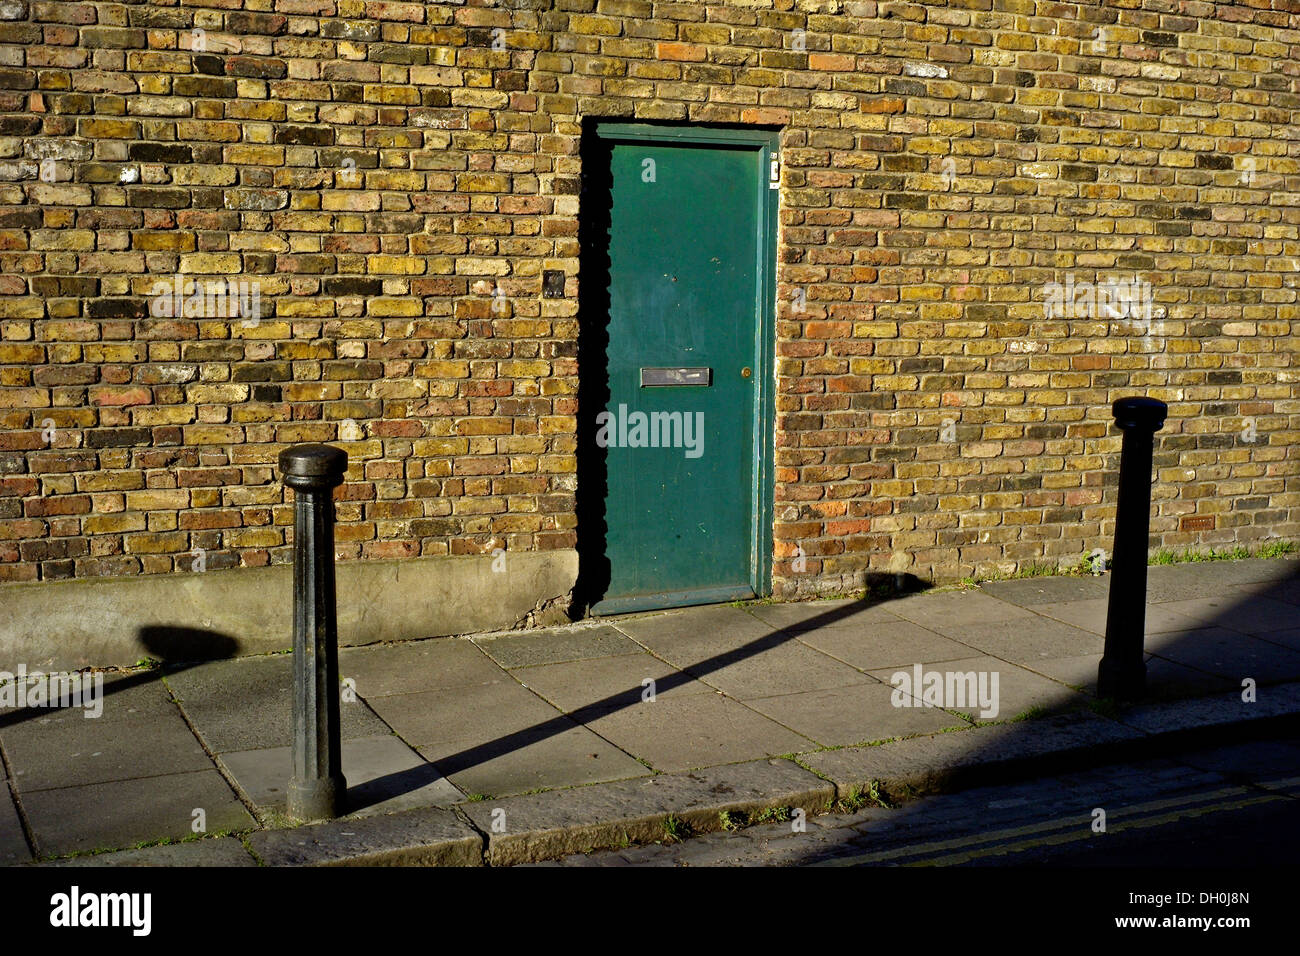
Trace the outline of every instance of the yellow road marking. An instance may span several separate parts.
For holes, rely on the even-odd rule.
[[[1101,835],[1092,833],[1090,827],[1079,832],[1058,834],[1036,841],[1030,840],[1015,844],[983,848],[963,854],[956,854],[930,859],[907,865],[925,865],[946,866],[990,856],[1003,855],[1043,846],[1060,845],[1090,839]],[[1185,818],[1193,818],[1213,813],[1242,808],[1256,804],[1286,799],[1279,795],[1271,794],[1258,796],[1238,801],[1191,808],[1161,815],[1126,821],[1112,826],[1108,823],[1106,834],[1147,828],[1164,825]]]
[[[969,850],[917,862],[941,865],[1043,845],[1055,845],[1095,837],[1089,825],[1081,825],[1087,818],[1080,814],[1034,824],[985,832],[971,836],[912,845],[827,861],[822,865],[843,866],[886,861],[949,850]],[[1287,799],[1286,795],[1275,791],[1262,795],[1243,797],[1251,790],[1235,786],[1193,795],[1185,795],[1121,807],[1108,815],[1107,833],[1159,825],[1185,817],[1240,808],[1258,803]],[[1129,819],[1134,815],[1161,811],[1176,807],[1175,812]],[[1245,797],[1234,802],[1222,798]],[[1197,804],[1218,800],[1206,807]],[[1290,784],[1289,779],[1276,784]]]

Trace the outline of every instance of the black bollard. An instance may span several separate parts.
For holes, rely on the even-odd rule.
[[[288,788],[288,815],[301,822],[338,817],[347,788],[341,766],[340,689],[338,672],[334,561],[334,514],[332,490],[343,482],[348,458],[344,451],[324,444],[300,444],[281,452],[279,462],[285,484],[295,490],[294,558],[294,678],[292,732],[293,775]]]
[[[1167,409],[1166,403],[1146,397],[1129,397],[1114,401],[1112,410],[1118,427],[1123,430],[1118,497],[1112,557],[1104,651],[1099,667],[1097,690],[1099,697],[1135,701],[1145,692],[1144,640],[1153,448],[1153,435],[1164,425]]]

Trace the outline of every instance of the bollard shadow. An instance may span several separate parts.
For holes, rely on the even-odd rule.
[[[208,661],[235,657],[239,643],[231,636],[218,631],[180,626],[152,625],[142,627],[137,631],[138,639],[153,660],[158,662],[158,666],[109,681],[104,681],[103,698],[159,680],[166,675],[180,672]],[[0,714],[0,729],[18,724],[34,717],[48,715],[51,711],[71,708],[49,706],[33,707],[29,706]],[[78,671],[83,675],[92,672]],[[44,672],[62,674],[68,672]]]
[[[404,794],[415,792],[444,779],[445,775],[432,763],[425,761],[416,766],[356,784],[349,783],[342,815],[353,814],[393,799]]]
[[[642,685],[638,684],[576,709],[426,764],[429,769],[417,768],[377,778],[366,785],[389,796],[416,788],[511,753],[573,729],[599,717],[641,704]],[[661,694],[793,641],[802,633],[832,624],[865,610],[927,589],[928,585],[912,574],[873,573],[867,576],[866,596],[850,604],[837,607],[801,623],[799,630],[777,630],[656,680],[657,692]]]
[[[141,627],[138,632],[139,639],[151,656],[161,662],[164,668],[185,669],[207,661],[222,660],[234,657],[238,650],[238,642],[231,636],[214,630],[190,627],[159,625]]]

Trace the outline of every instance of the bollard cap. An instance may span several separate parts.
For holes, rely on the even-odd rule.
[[[1163,426],[1167,412],[1167,405],[1159,400],[1142,396],[1132,396],[1118,399],[1113,403],[1112,410],[1117,426],[1123,429],[1143,428],[1155,432]]]
[[[295,487],[312,487],[327,488],[342,484],[348,461],[347,453],[338,448],[323,444],[309,443],[296,445],[282,451],[279,457],[279,464],[286,484]]]

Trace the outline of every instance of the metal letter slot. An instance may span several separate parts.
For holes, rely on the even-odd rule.
[[[683,367],[667,368],[654,367],[640,369],[640,387],[675,386],[711,386],[712,369],[708,367]]]

